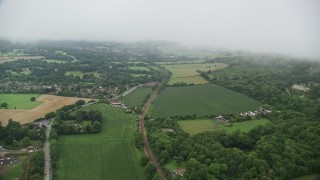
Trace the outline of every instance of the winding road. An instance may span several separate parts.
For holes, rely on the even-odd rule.
[[[157,95],[157,91],[153,91],[153,93],[144,106],[141,117],[140,118],[140,131],[143,135],[144,147],[147,154],[147,155],[152,163],[153,163],[156,168],[157,172],[161,175],[162,179],[163,180],[167,180],[165,174],[161,168],[160,164],[159,163],[153,153],[150,147],[149,142],[148,140],[146,131],[144,125],[144,120],[145,116],[148,111],[149,107],[150,109],[151,104]]]

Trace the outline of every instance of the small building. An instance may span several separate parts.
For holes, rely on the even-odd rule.
[[[28,146],[27,151],[29,152],[33,152],[34,151],[34,147],[32,146]]]
[[[180,168],[182,169],[177,169],[173,171],[171,172],[173,173],[171,173],[173,177],[178,176],[176,175],[183,176],[186,171],[186,169],[184,168]]]

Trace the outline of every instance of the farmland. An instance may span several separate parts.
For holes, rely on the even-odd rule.
[[[233,126],[225,126],[222,124],[212,119],[198,119],[194,120],[185,120],[177,121],[177,122],[183,130],[191,134],[194,134],[207,131],[212,131],[225,130],[229,133],[231,133],[239,129],[242,132],[247,132],[249,131],[253,128],[259,125],[264,125],[270,122],[269,120],[265,119],[259,119],[241,122],[237,122],[233,123]]]
[[[141,77],[146,76],[151,77],[151,75],[145,74],[130,74],[131,76],[136,77]]]
[[[2,63],[14,61],[21,60],[37,60],[45,58],[42,56],[0,56],[0,64]]]
[[[199,72],[196,71],[202,71],[206,72],[219,70],[224,68],[228,66],[227,64],[219,63],[205,63],[203,64],[182,64],[162,65],[167,69],[172,72],[172,75],[169,81],[169,84],[175,84],[173,83],[183,82],[191,84],[191,83],[198,84],[204,84],[208,82],[205,79],[201,77]]]
[[[194,114],[198,116],[211,115],[216,115],[228,113],[237,113],[258,109],[261,103],[251,98],[244,95],[228,89],[216,85],[210,84],[205,85],[190,86],[176,87],[167,87],[164,91],[160,93],[158,97],[155,101],[151,111],[151,116],[156,118],[163,117],[181,116]]]
[[[63,60],[49,59],[44,59],[46,60],[42,60],[48,63],[52,63],[65,64],[69,62],[64,60]]]
[[[77,180],[96,179],[144,179],[143,169],[139,164],[139,154],[137,151],[133,142],[133,134],[135,130],[137,118],[133,115],[124,113],[121,109],[112,107],[105,104],[97,104],[84,108],[86,110],[97,110],[103,113],[103,130],[98,134],[63,136],[62,135],[59,141],[60,153],[60,158],[58,162],[57,179],[73,179]],[[75,161],[77,165],[75,167]]]
[[[65,74],[65,76],[72,76],[70,75],[81,77],[79,78],[83,78],[84,75],[88,74],[92,74],[96,77],[100,76],[99,75],[99,73],[95,72],[89,72],[85,73],[80,71],[67,71]]]
[[[146,71],[150,71],[150,69],[146,67],[142,66],[131,66],[130,65],[129,70],[135,70]]]
[[[6,125],[8,120],[12,119],[21,123],[22,124],[30,122],[32,122],[36,119],[43,117],[48,113],[50,112],[54,112],[58,109],[66,105],[74,104],[77,101],[81,99],[86,100],[84,101],[88,101],[91,99],[79,98],[69,97],[65,97],[50,95],[42,95],[37,98],[37,101],[42,102],[44,102],[42,104],[37,106],[32,109],[28,110],[14,109],[0,109],[1,116],[0,117],[0,122],[4,125]]]
[[[147,96],[147,95],[151,94],[152,90],[152,88],[139,88],[135,90],[135,91],[128,95],[122,98],[122,100],[129,108],[138,107],[142,106],[144,101]]]
[[[0,94],[0,104],[6,102],[8,105],[8,109],[22,109],[27,110],[32,109],[37,106],[41,104],[43,102],[37,101],[30,101],[31,97],[39,97],[39,94]]]

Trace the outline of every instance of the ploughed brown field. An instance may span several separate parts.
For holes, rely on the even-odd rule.
[[[84,98],[66,97],[50,95],[42,95],[37,98],[37,101],[41,101],[44,102],[40,105],[30,110],[7,109],[0,109],[0,121],[4,127],[5,126],[7,125],[9,119],[12,119],[21,123],[22,124],[32,122],[36,119],[44,117],[47,113],[51,112],[55,112],[56,110],[61,108],[66,105],[70,105],[75,103],[76,101],[81,100],[85,100],[86,102],[91,100],[93,99]]]

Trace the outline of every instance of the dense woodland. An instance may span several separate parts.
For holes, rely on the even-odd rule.
[[[6,148],[12,149],[20,149],[28,146],[31,145],[41,144],[44,140],[44,133],[45,133],[43,129],[38,127],[31,123],[29,124],[22,125],[18,122],[11,120],[9,120],[7,126],[3,127],[0,123],[0,137],[1,137],[0,141],[0,145]]]

